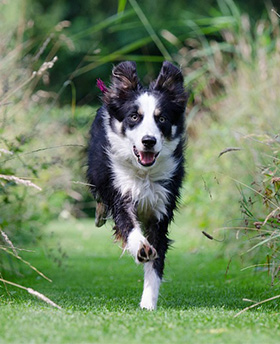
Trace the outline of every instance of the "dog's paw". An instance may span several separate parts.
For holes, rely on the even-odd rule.
[[[140,304],[140,308],[145,310],[152,311],[156,310],[156,303],[150,302],[151,301],[142,300]]]
[[[142,263],[146,263],[146,262],[155,260],[158,257],[157,252],[153,246],[146,242],[147,243],[141,243],[140,247],[137,253],[137,260]]]

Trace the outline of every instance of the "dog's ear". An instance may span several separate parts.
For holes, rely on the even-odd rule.
[[[184,79],[181,70],[166,60],[163,64],[159,74],[157,78],[149,87],[155,90],[168,93],[172,101],[174,101],[183,105],[187,103],[188,95],[184,88]]]
[[[133,90],[137,89],[138,83],[138,78],[136,70],[136,63],[131,61],[126,61],[119,64],[115,67],[114,68],[112,72],[112,83],[120,89],[125,90]]]
[[[131,91],[134,91],[140,88],[140,86],[137,74],[135,62],[130,61],[126,61],[119,64],[113,68],[111,79],[111,85],[108,91],[104,95],[104,99],[105,103],[109,104],[113,99],[127,99]]]

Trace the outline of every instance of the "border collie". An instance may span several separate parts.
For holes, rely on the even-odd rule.
[[[156,308],[159,290],[163,274],[165,257],[170,241],[168,237],[168,226],[172,219],[184,174],[184,161],[183,152],[185,140],[185,111],[187,96],[183,84],[183,77],[181,71],[169,62],[164,62],[157,79],[150,84],[148,88],[144,88],[139,82],[135,62],[123,62],[113,68],[110,87],[104,91],[103,99],[103,105],[98,111],[91,128],[91,135],[88,154],[88,167],[87,178],[97,202],[95,222],[97,226],[103,225],[109,215],[114,219],[116,238],[122,240],[124,249],[130,253],[137,263],[144,263],[144,287],[140,307],[145,309],[152,310]]]

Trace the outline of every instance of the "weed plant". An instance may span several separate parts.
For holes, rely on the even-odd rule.
[[[247,270],[270,272],[272,284],[279,284],[280,215],[279,200],[280,178],[279,180],[280,147],[279,130],[280,86],[279,82],[280,44],[279,18],[275,12],[269,12],[269,19],[261,19],[253,26],[248,15],[241,14],[232,1],[226,1],[221,9],[223,13],[231,16],[233,25],[221,31],[220,40],[210,41],[201,36],[199,40],[187,40],[185,47],[180,50],[177,60],[183,65],[187,81],[193,85],[193,104],[188,117],[189,139],[189,160],[194,164],[189,167],[189,178],[185,185],[184,203],[188,206],[194,201],[202,206],[195,211],[195,226],[203,230],[209,230],[223,240],[221,231],[225,231],[227,246],[226,250],[231,256],[235,251],[242,259]],[[228,236],[227,232],[234,232],[239,244],[233,248],[234,236]]]

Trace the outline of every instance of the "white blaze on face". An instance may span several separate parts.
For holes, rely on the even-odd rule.
[[[159,153],[162,148],[162,135],[155,121],[155,111],[157,108],[157,101],[154,96],[147,93],[143,93],[136,101],[136,102],[139,107],[139,112],[143,117],[142,122],[132,129],[128,129],[126,133],[127,136],[138,151],[142,151],[145,149],[142,142],[142,138],[147,135],[155,138],[157,142],[153,148],[154,152]]]

